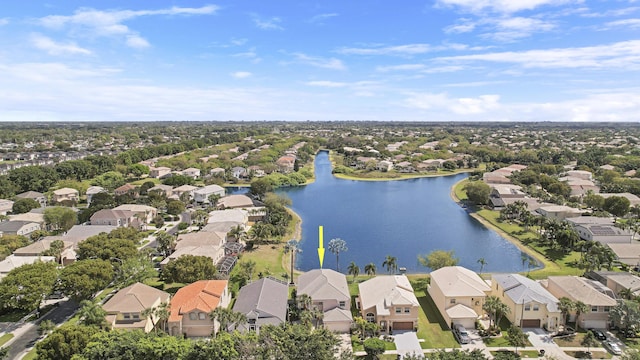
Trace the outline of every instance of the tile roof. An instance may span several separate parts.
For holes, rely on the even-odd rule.
[[[449,267],[444,267],[431,272],[431,283],[437,283],[437,284],[445,296],[449,297],[462,296],[485,296],[487,292],[491,290],[489,286],[485,281],[481,279],[479,275],[472,271],[460,266],[453,266]]]
[[[504,294],[512,300],[516,304],[535,302],[545,304],[549,312],[558,312],[558,299],[550,293],[539,283],[533,280],[518,274],[496,274],[492,276],[492,282],[498,283],[504,290]]]
[[[219,306],[221,299],[228,285],[228,280],[201,280],[186,286],[178,290],[171,300],[171,312],[169,321],[181,321],[182,315],[197,309],[206,313],[208,313]]]
[[[120,290],[103,305],[103,309],[108,312],[141,312],[147,309],[169,300],[170,295],[168,293],[138,282]]]
[[[382,312],[389,313],[387,309],[394,306],[403,305],[420,306],[413,289],[406,276],[402,275],[391,275],[389,276],[377,276],[359,284],[359,291],[363,309],[368,309],[375,306],[380,308],[379,314]]]
[[[233,311],[239,312],[247,314],[253,311],[260,317],[273,317],[277,318],[282,322],[286,321],[288,290],[287,285],[269,278],[264,278],[246,285],[241,288],[233,307]]]
[[[350,294],[345,275],[330,269],[314,269],[299,276],[298,281],[298,295],[305,294],[309,295],[313,300],[334,299],[350,299]]]

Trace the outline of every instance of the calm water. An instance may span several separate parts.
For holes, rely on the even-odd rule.
[[[365,265],[372,262],[376,265],[378,273],[385,273],[382,263],[387,255],[396,256],[399,267],[406,267],[411,274],[430,271],[418,263],[417,254],[426,254],[436,249],[453,250],[460,259],[459,264],[475,271],[479,270],[478,258],[484,258],[487,263],[483,271],[501,272],[522,271],[523,267],[520,250],[495,232],[486,228],[451,199],[450,190],[455,183],[465,178],[466,174],[444,177],[423,178],[398,181],[368,182],[337,179],[331,173],[331,164],[327,152],[320,152],[315,161],[315,182],[307,186],[282,190],[292,201],[292,209],[303,218],[302,235],[302,252],[298,257],[296,267],[304,271],[320,267],[317,254],[318,238],[318,226],[323,225],[325,248],[329,240],[338,237],[346,241],[348,251],[340,254],[340,271],[346,273],[348,264],[354,260],[363,271]],[[336,256],[326,250],[323,267],[336,269]]]
[[[418,263],[417,254],[426,254],[436,249],[453,250],[460,261],[460,265],[476,271],[480,270],[477,259],[484,258],[487,264],[482,272],[514,272],[523,271],[521,251],[494,231],[487,229],[450,198],[450,190],[455,183],[465,178],[466,174],[444,177],[423,178],[397,181],[370,182],[337,179],[331,173],[331,165],[327,152],[320,152],[315,159],[315,182],[307,186],[283,189],[279,192],[292,199],[292,209],[302,217],[302,253],[297,256],[296,267],[304,271],[320,267],[317,253],[318,241],[318,226],[323,225],[325,249],[330,239],[341,238],[347,242],[348,251],[340,254],[340,271],[346,273],[349,262],[354,261],[363,270],[366,264],[373,262],[381,274],[386,272],[382,264],[387,255],[395,256],[399,267],[406,267],[409,273],[420,273],[430,271]],[[336,257],[327,248],[323,267],[336,269]]]

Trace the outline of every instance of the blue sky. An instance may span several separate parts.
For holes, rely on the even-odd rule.
[[[12,1],[3,3],[0,13],[0,121],[48,121],[277,120],[481,121],[635,121],[640,120],[640,0],[463,0],[399,1],[363,0],[337,1],[246,0],[209,2],[203,1],[92,1]]]

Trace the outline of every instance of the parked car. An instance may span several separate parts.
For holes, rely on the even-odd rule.
[[[565,326],[554,335],[555,336],[565,336],[575,334],[576,330],[571,327]]]
[[[454,325],[453,332],[456,339],[460,344],[468,344],[470,341],[470,339],[468,331],[461,325]]]
[[[603,344],[605,348],[609,350],[612,354],[616,355],[620,355],[623,353],[622,352],[620,348],[617,344],[610,341],[604,341]]]
[[[594,337],[599,340],[605,340],[607,339],[606,335],[600,330],[591,328],[587,330],[593,333]]]

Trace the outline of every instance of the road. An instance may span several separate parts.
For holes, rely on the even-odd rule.
[[[55,307],[52,311],[36,321],[23,324],[24,329],[20,329],[15,332],[16,336],[11,341],[9,345],[9,351],[7,359],[19,359],[29,350],[35,345],[39,337],[38,330],[38,326],[41,321],[47,319],[52,320],[57,325],[61,324],[66,321],[68,317],[74,313],[78,308],[78,304],[70,300],[68,300],[59,302],[59,306]]]

